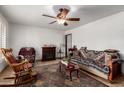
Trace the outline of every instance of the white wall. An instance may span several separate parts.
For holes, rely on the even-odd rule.
[[[71,30],[69,31],[65,31],[65,35],[66,34],[72,33],[72,43],[73,45],[77,45],[78,49],[79,48],[82,46],[86,46],[89,48],[87,49],[100,50],[104,50],[109,48],[109,49],[111,48],[120,50],[120,51],[124,56],[124,12],[120,12],[120,13],[110,16],[106,17],[96,21],[79,27]],[[122,64],[123,68],[122,69],[123,74],[124,72],[124,64]]]
[[[34,27],[30,26],[19,25],[15,24],[10,24],[10,28],[9,26],[10,32],[9,31],[10,39],[10,47],[12,48],[15,55],[18,55],[18,53],[21,47],[34,47],[36,51],[36,59],[41,59],[42,55],[42,51],[41,47],[45,44],[52,44],[57,45],[58,48],[60,44],[64,42],[64,32],[62,31],[55,30],[43,28]]]

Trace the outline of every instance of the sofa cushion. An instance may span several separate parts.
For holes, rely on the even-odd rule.
[[[85,49],[83,48],[82,48],[78,51],[80,51],[81,57],[87,59],[87,53]]]
[[[104,72],[107,73],[109,72],[104,70],[107,70],[105,69],[104,69],[106,64],[105,63],[105,52],[103,51],[87,50],[85,49],[87,48],[82,48],[79,50],[82,56],[81,57],[81,62],[78,63],[84,64],[88,66],[90,66],[94,68]]]

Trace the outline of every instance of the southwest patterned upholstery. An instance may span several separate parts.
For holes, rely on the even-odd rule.
[[[93,67],[94,68],[105,73],[105,74],[109,74],[109,67],[106,65],[105,60],[105,52],[103,51],[87,50],[87,48],[85,47],[83,47],[79,50],[74,52],[76,53],[73,54],[80,54],[76,56],[75,55],[71,57],[71,61],[74,61],[78,63]]]
[[[102,51],[89,50],[85,47],[80,48],[79,50],[73,51],[73,55],[70,57],[69,61],[71,61],[77,63],[80,67],[80,68],[90,72],[94,74],[104,78],[110,80],[110,81],[114,79],[120,74],[121,74],[121,62],[123,62],[123,61],[120,55],[119,51],[113,49],[109,49]]]
[[[23,57],[27,59],[31,62],[29,63],[34,63],[35,61],[35,49],[32,47],[24,47],[22,48],[21,48],[18,55],[20,55],[25,56]]]

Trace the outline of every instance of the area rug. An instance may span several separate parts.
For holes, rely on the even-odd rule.
[[[53,65],[37,66],[36,65],[35,69],[38,73],[37,80],[32,82],[33,83],[29,83],[25,85],[21,85],[20,87],[107,87],[107,86],[100,82],[80,72],[80,78],[78,78],[76,77],[76,73],[73,73],[73,79],[71,82],[70,80],[67,74],[68,73],[63,72],[65,71],[60,72],[59,69],[59,64],[51,64]]]

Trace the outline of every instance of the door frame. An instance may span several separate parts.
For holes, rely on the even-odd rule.
[[[72,34],[68,34],[66,35],[65,36],[65,57],[67,57],[68,50],[67,49],[67,37],[70,35],[71,35],[71,46],[72,44]]]

